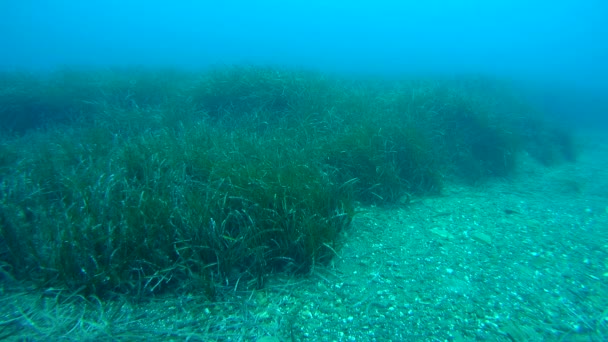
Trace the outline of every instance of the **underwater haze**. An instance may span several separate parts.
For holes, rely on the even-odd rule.
[[[606,19],[608,5],[600,1],[435,1],[232,1],[220,2],[198,1],[180,1],[169,3],[162,1],[34,1],[4,2],[2,44],[6,49],[1,61],[8,66],[43,67],[69,63],[90,64],[174,64],[197,67],[211,63],[243,62],[293,64],[361,72],[460,72],[479,71],[537,77],[542,76],[578,81],[599,73],[605,76],[608,68],[604,62],[608,56],[608,48],[601,38],[608,34]]]
[[[608,36],[608,4],[603,1],[531,1],[518,0],[484,1],[463,0],[401,1],[166,1],[27,1],[3,1],[0,5],[0,64],[3,69],[43,69],[66,65],[169,65],[184,68],[198,68],[221,64],[256,64],[306,67],[330,72],[393,75],[463,74],[480,73],[522,82],[529,88],[539,104],[561,115],[581,118],[582,111],[588,120],[597,121],[608,107],[605,102],[608,74],[608,47],[604,37]]]

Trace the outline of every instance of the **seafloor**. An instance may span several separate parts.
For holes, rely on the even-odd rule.
[[[608,142],[598,134],[578,133],[582,153],[577,162],[546,168],[531,160],[523,160],[516,176],[507,180],[494,180],[477,186],[453,185],[446,187],[440,196],[417,199],[399,206],[362,208],[343,238],[343,245],[330,267],[315,267],[311,275],[292,278],[276,277],[261,292],[228,292],[214,304],[196,296],[160,297],[139,303],[118,300],[105,302],[49,291],[42,292],[3,282],[0,298],[0,338],[18,341],[85,340],[212,341],[602,341],[608,340],[608,172]]]

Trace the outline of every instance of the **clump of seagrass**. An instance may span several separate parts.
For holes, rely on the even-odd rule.
[[[474,183],[493,176],[508,177],[515,169],[518,153],[527,150],[550,162],[560,155],[573,160],[576,152],[569,134],[539,124],[532,127],[526,111],[507,95],[503,97],[479,80],[366,81],[341,79],[310,72],[254,67],[235,67],[199,74],[162,70],[123,69],[101,70],[62,70],[48,76],[0,74],[0,120],[3,124],[0,139],[0,264],[3,273],[44,287],[67,288],[78,293],[100,296],[118,294],[143,297],[164,291],[202,293],[212,298],[220,292],[263,287],[267,276],[275,272],[307,272],[339,253],[340,232],[351,223],[357,204],[395,204],[410,196],[440,192],[444,182],[460,178]]]

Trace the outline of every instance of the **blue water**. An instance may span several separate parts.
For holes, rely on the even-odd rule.
[[[111,1],[95,2],[74,0],[54,1],[1,1],[0,6],[0,69],[46,69],[64,65],[170,65],[185,68],[204,68],[211,65],[240,63],[306,67],[331,72],[392,75],[409,74],[458,74],[483,73],[519,81],[527,86],[538,105],[555,110],[558,116],[594,124],[605,120],[608,69],[608,45],[604,42],[608,32],[608,3],[599,0],[579,1],[455,1],[219,1]]]

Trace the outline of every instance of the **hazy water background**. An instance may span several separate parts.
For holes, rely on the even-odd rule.
[[[302,67],[331,72],[354,74],[380,74],[385,76],[416,75],[453,75],[479,73],[519,81],[529,89],[533,100],[560,118],[583,124],[607,123],[608,65],[608,2],[599,0],[575,1],[535,1],[513,0],[483,1],[463,0],[395,1],[159,1],[1,0],[0,5],[0,69],[47,70],[58,66],[165,65],[197,69],[212,65],[242,63]]]

